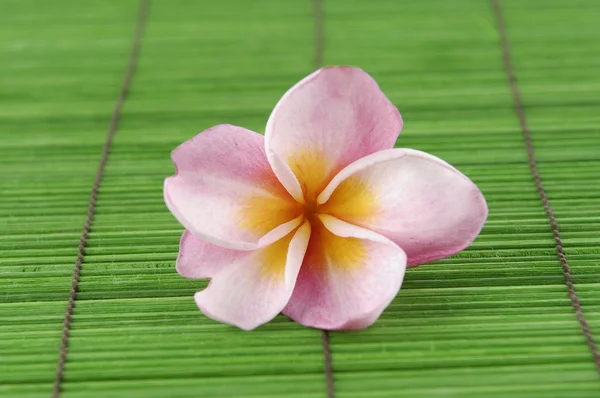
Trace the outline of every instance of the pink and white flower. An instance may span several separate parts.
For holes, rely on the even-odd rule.
[[[171,155],[178,172],[165,180],[164,194],[167,207],[185,227],[176,266],[182,276],[190,278],[211,278],[210,286],[194,295],[201,312],[214,319],[249,330],[269,321],[281,312],[302,325],[331,330],[366,328],[375,321],[399,291],[406,268],[450,256],[466,248],[479,233],[487,216],[486,202],[478,188],[455,168],[434,156],[413,149],[392,149],[403,125],[399,112],[366,72],[353,67],[329,67],[317,71],[299,82],[282,97],[269,118],[264,136],[233,125],[217,125],[179,146]]]

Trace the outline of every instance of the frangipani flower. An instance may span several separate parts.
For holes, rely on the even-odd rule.
[[[190,278],[211,278],[210,286],[194,295],[201,312],[214,319],[249,330],[269,321],[281,312],[302,325],[331,330],[366,328],[375,321],[399,291],[406,268],[446,257],[466,248],[479,233],[487,216],[486,202],[477,187],[456,169],[438,158],[413,149],[392,149],[403,124],[400,114],[369,75],[360,69],[348,67],[329,67],[317,71],[299,82],[282,97],[269,118],[264,136],[240,127],[225,124],[212,127],[176,148],[171,155],[178,172],[165,180],[164,193],[167,207],[185,227],[176,266],[182,276]]]

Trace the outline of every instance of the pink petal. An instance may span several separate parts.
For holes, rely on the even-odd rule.
[[[205,315],[220,322],[231,324],[245,330],[250,330],[273,319],[287,304],[292,293],[306,250],[311,232],[310,224],[306,222],[296,231],[266,247],[252,251],[236,251],[214,247],[213,259],[218,265],[205,268],[207,275],[219,268],[206,289],[195,294],[195,299],[198,306]],[[200,275],[201,271],[191,271],[186,260],[186,275]],[[211,250],[204,247],[204,254]],[[199,260],[199,264],[210,260]]]
[[[308,200],[312,200],[343,167],[367,155],[393,146],[402,127],[402,120],[398,111],[382,92],[376,82],[366,73],[360,69],[349,67],[329,67],[317,71],[299,82],[284,95],[273,111],[268,121],[265,135],[266,139],[267,156],[276,174],[291,194],[298,198],[300,186]]]
[[[242,256],[246,256],[251,252],[223,248],[209,243],[194,236],[189,230],[185,230],[180,240],[179,254],[176,263],[177,272],[183,277],[196,279],[211,278],[215,276],[218,272],[224,269],[230,264],[239,260]]]
[[[365,157],[349,166],[338,174],[318,198],[318,203],[325,203],[318,210],[371,230],[389,238],[404,250],[408,257],[408,264],[413,266],[450,256],[466,248],[478,235],[487,217],[487,206],[483,196],[475,184],[456,169],[440,159],[419,151],[407,149],[391,149]]]
[[[290,196],[274,174],[266,158],[263,137],[259,134],[239,127],[228,125],[220,125],[207,130],[181,145],[173,151],[172,158],[177,168],[177,175],[165,179],[164,192],[166,204],[179,221],[197,237],[226,248],[250,250],[269,244],[284,236],[300,224],[300,212],[297,202]]]
[[[371,325],[395,297],[401,285],[406,266],[406,256],[400,248],[385,238],[373,232],[349,224],[329,216],[319,216],[320,221],[314,223],[309,245],[292,297],[283,312],[301,325],[330,330],[362,329]]]

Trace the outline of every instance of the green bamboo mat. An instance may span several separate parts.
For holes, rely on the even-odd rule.
[[[409,271],[399,296],[372,328],[356,333],[330,334],[336,397],[600,397],[600,381],[568,297],[550,228],[529,170],[523,138],[502,62],[501,40],[488,1],[324,0],[324,64],[356,64],[371,73],[403,114],[406,126],[396,145],[429,151],[457,166],[478,184],[489,202],[490,217],[480,237],[463,254]],[[284,91],[312,70],[315,54],[313,1],[230,0],[207,2],[154,0],[146,27],[139,62],[108,160],[87,245],[72,326],[62,397],[263,397],[318,398],[327,396],[320,331],[303,328],[281,316],[250,334],[209,320],[198,311],[191,296],[207,282],[182,279],[173,270],[181,228],[162,204],[162,181],[174,171],[168,154],[178,144],[215,123],[233,123],[262,132],[271,109]],[[129,55],[138,7],[137,1],[2,1],[0,20],[0,397],[50,397],[54,380],[62,327],[81,230],[86,218],[90,192]],[[592,331],[600,335],[600,127],[599,1],[531,1],[503,0],[502,4],[514,65],[544,184],[557,216],[577,290]]]

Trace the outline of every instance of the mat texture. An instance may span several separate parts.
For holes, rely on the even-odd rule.
[[[372,0],[214,1],[156,0],[151,3],[137,65],[105,166],[87,240],[72,320],[60,398],[145,397],[284,397],[288,398],[469,397],[600,397],[600,376],[569,297],[550,224],[532,176],[522,130],[503,60],[502,41],[493,4],[480,0],[426,1]],[[396,146],[425,150],[455,165],[477,183],[488,200],[490,217],[482,233],[469,249],[453,257],[408,271],[400,294],[373,327],[359,333],[330,333],[334,391],[328,394],[321,331],[301,327],[282,316],[250,334],[205,318],[196,308],[192,295],[207,283],[180,278],[173,267],[182,230],[161,199],[163,179],[174,172],[169,151],[202,130],[219,123],[232,123],[262,132],[271,109],[286,89],[313,70],[315,63],[357,65],[369,72],[402,113],[406,124]],[[66,309],[91,192],[130,55],[139,9],[138,1],[6,0],[0,6],[0,397],[50,397],[54,387]],[[577,295],[592,334],[600,335],[600,165],[600,3],[596,0],[500,0],[511,59],[543,184],[557,220]]]

